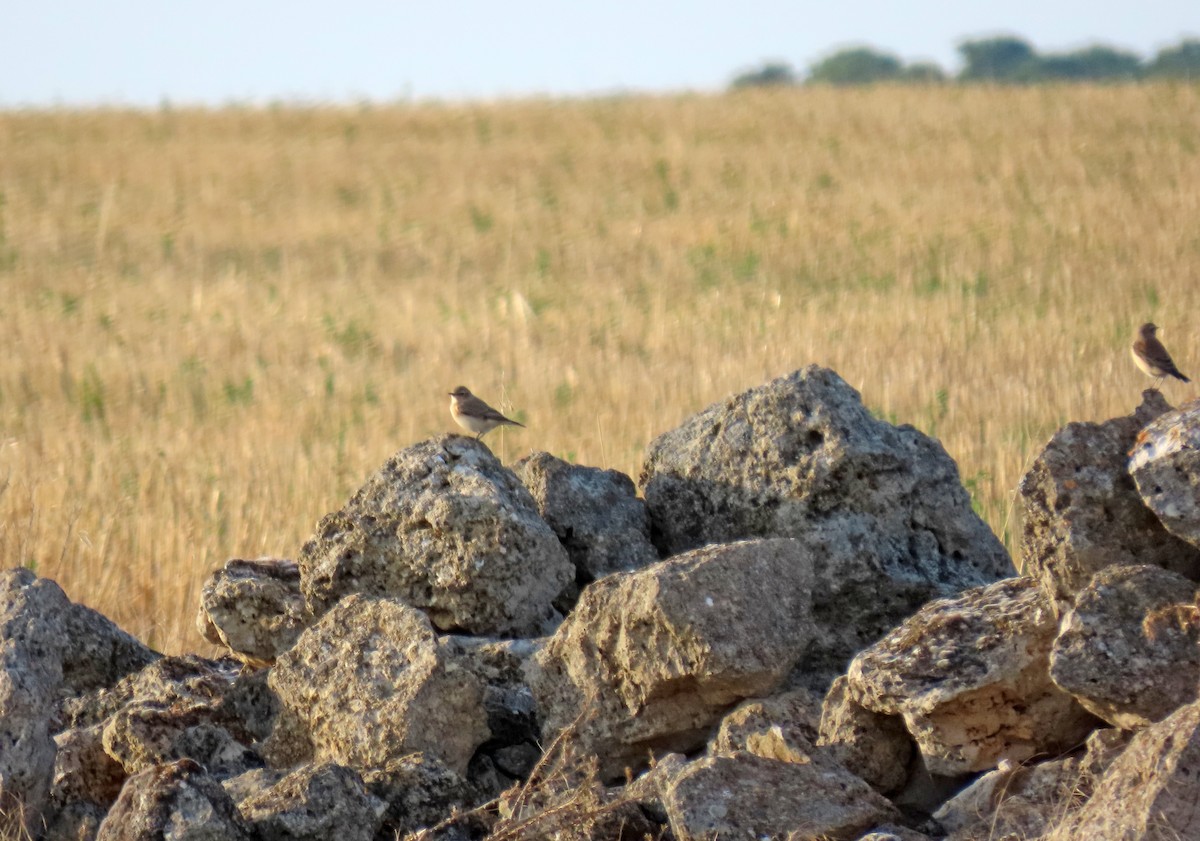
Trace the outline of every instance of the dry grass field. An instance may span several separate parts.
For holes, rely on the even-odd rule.
[[[1066,420],[1100,420],[1132,410],[1149,381],[1128,360],[1133,326],[1152,318],[1183,372],[1200,375],[1200,86],[798,89],[706,96],[462,105],[0,113],[0,557],[4,567],[29,564],[159,649],[206,650],[193,626],[198,591],[209,571],[231,557],[292,556],[323,514],[336,508],[394,450],[452,429],[445,393],[460,382],[527,425],[486,439],[506,462],[536,450],[637,475],[646,443],[707,404],[812,362],[835,368],[881,418],[913,424],[940,439],[957,462],[980,511],[1011,548],[1017,544],[1014,486],[1046,438]],[[1174,404],[1193,398],[1196,388],[1172,381],[1164,390]]]

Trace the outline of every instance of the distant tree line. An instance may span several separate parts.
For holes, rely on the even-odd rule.
[[[1007,36],[963,41],[958,47],[964,66],[955,78],[933,62],[905,63],[895,55],[866,46],[841,50],[812,65],[805,74],[798,74],[788,63],[769,62],[756,69],[739,74],[731,81],[734,88],[801,84],[863,85],[878,82],[984,82],[1018,84],[1065,81],[1119,82],[1152,79],[1200,80],[1200,40],[1186,39],[1146,60],[1134,53],[1100,45],[1062,53],[1040,54],[1024,39]]]

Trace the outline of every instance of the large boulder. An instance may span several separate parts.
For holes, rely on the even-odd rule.
[[[360,771],[381,767],[406,754],[425,750],[461,775],[475,750],[489,736],[480,679],[452,659],[445,657],[425,614],[398,600],[355,595],[346,598],[303,634],[292,649],[279,658],[268,679],[282,706],[274,731],[262,750],[274,767],[286,767],[308,761],[331,761]]]
[[[1073,599],[1099,570],[1115,565],[1152,564],[1200,580],[1200,551],[1167,531],[1142,498],[1130,474],[1128,453],[1145,427],[1171,409],[1159,392],[1150,390],[1133,414],[1098,423],[1070,423],[1055,433],[1020,482],[1019,489],[1025,513],[1022,537],[1023,570],[1040,582],[1060,614],[1069,609]]]
[[[1004,759],[1019,762],[1037,754],[1062,750],[1079,743],[1096,722],[1072,697],[1057,687],[1049,677],[1049,656],[1058,626],[1048,598],[1032,579],[1016,578],[968,591],[958,598],[935,601],[853,660],[847,677],[856,702],[873,712],[902,716],[930,773],[947,776],[993,769]]]
[[[846,676],[840,676],[832,685],[822,707],[817,744],[843,766],[884,794],[893,794],[903,787],[909,777],[909,764],[913,751],[913,743],[901,716],[876,712],[865,707],[855,696],[855,690]]]
[[[636,571],[607,576],[586,587],[574,611],[535,657],[530,680],[548,736],[571,727],[571,735],[586,751],[599,755],[603,776],[618,774],[628,765],[642,766],[651,752],[688,751],[700,747],[720,717],[745,698],[767,694],[779,686],[810,642],[811,559],[801,542],[775,539],[706,547]]]
[[[1200,549],[1200,401],[1193,401],[1187,405],[1161,415],[1145,426],[1137,438],[1136,445],[1131,452],[1129,470],[1144,501],[1170,533]]]
[[[304,598],[301,592],[299,567],[293,561],[281,559],[234,560],[212,574],[202,589],[197,625],[201,635],[210,642],[229,648],[235,657],[252,666],[272,665],[278,655],[289,649],[309,622]]]
[[[310,612],[318,617],[351,592],[398,598],[426,612],[438,630],[501,636],[534,636],[550,630],[559,618],[551,603],[574,577],[574,568],[556,535],[541,518],[527,489],[480,441],[453,435],[416,444],[397,453],[374,474],[340,511],[327,515],[299,554],[301,584]]]
[[[99,827],[95,841],[248,841],[253,837],[232,800],[219,783],[205,773],[199,764],[188,758],[168,764],[151,767],[128,779],[118,799]]]
[[[1197,599],[1200,595],[1195,583],[1180,575],[1154,566],[1115,566],[1099,572],[1076,598],[1074,607],[1064,618],[1052,652],[1050,676],[1061,689],[1072,694],[1085,708],[1111,724],[1126,729],[1138,729],[1163,718],[1182,705],[1196,700],[1200,691],[1200,625]]]
[[[612,572],[637,568],[659,560],[659,555],[650,541],[649,521],[644,502],[637,497],[633,480],[618,471],[571,464],[544,452],[537,452],[517,462],[512,468],[533,495],[542,517],[558,536],[575,566],[577,579],[583,584]]]
[[[285,841],[327,841],[335,838],[339,841],[373,841],[386,805],[369,794],[360,776],[355,772],[332,763],[319,763],[298,768],[265,790],[247,797],[237,805],[255,838]]]
[[[975,513],[954,462],[939,443],[910,426],[894,426],[871,416],[857,392],[831,370],[811,366],[712,406],[651,442],[640,479],[659,549],[669,555],[701,545],[751,537],[795,537],[808,543],[815,562],[814,611],[821,633],[804,665],[824,678],[811,684],[822,691],[854,655],[931,598],[948,596],[1014,574],[1003,545]]]

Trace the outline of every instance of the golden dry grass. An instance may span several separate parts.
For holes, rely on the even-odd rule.
[[[1066,420],[1098,420],[1130,411],[1148,383],[1127,358],[1132,327],[1153,318],[1183,371],[1200,373],[1200,86],[798,89],[719,96],[463,105],[201,111],[0,113],[0,551],[4,566],[32,565],[152,644],[172,652],[202,648],[192,623],[199,587],[210,570],[231,556],[293,555],[312,527],[396,449],[451,428],[445,393],[460,382],[530,427],[488,437],[506,462],[535,449],[636,474],[646,442],[709,403],[812,362],[835,368],[883,418],[912,423],[943,440],[990,524],[1013,546],[1011,502],[1018,478],[1049,434]],[[1172,382],[1168,399],[1191,399],[1195,388]]]

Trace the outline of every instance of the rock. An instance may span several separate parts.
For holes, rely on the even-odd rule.
[[[279,658],[267,681],[279,698],[282,708],[275,729],[262,751],[274,767],[284,767],[306,759],[335,762],[359,771],[384,767],[405,754],[424,750],[461,774],[474,752],[488,736],[480,682],[472,673],[443,655],[426,615],[398,600],[354,595],[344,599],[315,625],[304,632],[294,647]]]
[[[1175,841],[1200,837],[1200,773],[1200,702],[1194,702],[1179,709],[1162,721],[1148,727],[1133,737],[1126,749],[1111,763],[1088,802],[1044,837],[1045,841],[1143,841]]]
[[[767,697],[748,700],[740,704],[722,719],[717,733],[709,743],[708,750],[711,755],[747,752],[767,758],[784,759],[787,754],[810,755],[817,740],[820,712],[820,701],[808,690],[800,688]]]
[[[1144,427],[1130,452],[1129,471],[1145,504],[1151,509],[1168,532],[1200,549],[1200,401],[1193,401],[1186,406],[1163,413]],[[1200,579],[1200,574],[1192,574],[1191,578]],[[1200,565],[1193,563],[1192,570],[1196,570]]]
[[[56,752],[54,771],[54,798],[59,803],[84,801],[100,806],[106,811],[116,799],[128,775],[123,766],[104,750],[102,725],[71,729],[55,736]]]
[[[46,817],[44,827],[36,837],[40,841],[93,841],[103,820],[109,809],[84,801],[73,801],[61,805],[57,804]],[[5,836],[21,838],[23,836]]]
[[[812,366],[712,406],[651,443],[640,480],[660,551],[669,555],[703,544],[753,537],[794,537],[807,542],[815,562],[814,613],[820,633],[802,668],[818,677],[804,684],[823,692],[856,652],[869,645],[931,598],[951,595],[1014,573],[1002,544],[973,511],[955,464],[938,442],[909,426],[897,427],[871,417],[856,391],[830,370]]]
[[[1074,696],[1089,711],[1113,725],[1126,729],[1139,729],[1170,714],[1180,706],[1197,699],[1200,688],[1200,590],[1187,578],[1158,566],[1111,566],[1096,574],[1089,585],[1077,596],[1074,607],[1066,616],[1052,650],[1050,675],[1057,685]]]
[[[332,763],[303,766],[289,774],[265,791],[252,795],[239,804],[239,809],[256,838],[283,841],[324,841],[335,838],[339,841],[373,841],[386,805],[368,793],[360,776],[354,771]]]
[[[848,674],[849,688],[858,704],[879,713],[902,716],[930,772],[945,776],[992,769],[1003,759],[1019,762],[1041,752],[1053,754],[1080,742],[1095,724],[1093,718],[1048,678],[1049,654],[1058,627],[1049,599],[1032,579],[1016,578],[968,591],[958,598],[934,601],[878,643],[855,657]]]
[[[379,837],[395,838],[401,834],[432,826],[449,817],[455,809],[468,809],[482,802],[479,793],[458,774],[430,755],[422,753],[415,753],[393,759],[384,767],[371,769],[365,772],[363,777],[369,791],[376,798],[386,804]]]
[[[96,841],[239,841],[250,841],[251,836],[237,809],[220,784],[204,773],[198,764],[188,758],[165,765],[155,766],[129,778],[116,803],[100,825]]]
[[[531,493],[542,517],[558,536],[575,567],[577,582],[586,583],[612,572],[637,568],[660,560],[650,540],[649,520],[644,502],[637,497],[633,481],[621,472],[571,464],[544,452],[538,452],[517,462],[512,468]]]
[[[1005,761],[944,804],[932,817],[957,841],[1000,839],[1034,839],[1051,829],[1068,809],[1082,801],[1083,791],[1091,791],[1077,758],[1068,758],[1026,766]]]
[[[909,828],[893,824],[885,824],[860,837],[857,841],[930,841],[930,836]]]
[[[713,841],[730,838],[847,839],[854,839],[873,826],[898,816],[890,803],[862,781],[836,765],[800,764],[765,759],[747,754],[707,757],[687,763],[668,783],[663,797],[672,830],[678,841]]]
[[[869,710],[858,701],[848,679],[843,676],[835,680],[823,703],[817,744],[844,767],[884,794],[893,794],[903,787],[908,777],[908,766],[914,748],[902,718]]]
[[[300,552],[301,584],[311,613],[321,615],[348,593],[396,597],[426,612],[438,630],[500,636],[535,636],[551,629],[559,618],[551,603],[574,576],[573,566],[554,533],[539,516],[533,498],[512,472],[503,467],[484,443],[460,436],[444,436],[399,451],[355,494],[342,510],[326,516]]]
[[[598,754],[604,779],[619,775],[627,765],[641,767],[651,753],[694,750],[704,744],[710,729],[731,707],[745,698],[767,694],[777,688],[810,642],[811,560],[798,540],[774,539],[708,547],[636,571],[606,576],[586,587],[575,610],[533,659],[529,681],[537,699],[547,738],[571,726],[570,738],[583,752]]]
[[[531,641],[455,636],[446,635],[437,640],[443,656],[475,675],[483,687],[483,706],[486,713],[489,733],[488,743],[494,749],[523,744],[535,744],[541,736],[536,719],[536,704],[526,678],[525,666],[538,647]]]
[[[1022,540],[1023,570],[1038,580],[1055,602],[1056,611],[1063,614],[1096,572],[1113,565],[1152,564],[1200,580],[1200,551],[1169,533],[1142,499],[1128,470],[1128,452],[1145,426],[1170,409],[1158,391],[1149,390],[1134,414],[1100,423],[1069,423],[1054,435],[1020,482],[1019,490],[1025,513]]]
[[[110,717],[103,730],[103,744],[105,752],[122,765],[126,773],[133,774],[154,766],[185,758],[193,759],[217,780],[237,775],[262,763],[254,751],[236,741],[220,723],[217,711],[209,705],[167,706],[160,702],[134,700]]]
[[[209,642],[229,648],[236,658],[257,667],[273,664],[277,656],[290,648],[308,623],[304,597],[301,592],[299,568],[294,561],[277,559],[235,560],[229,561],[212,575],[203,587],[197,623],[200,632]]]

